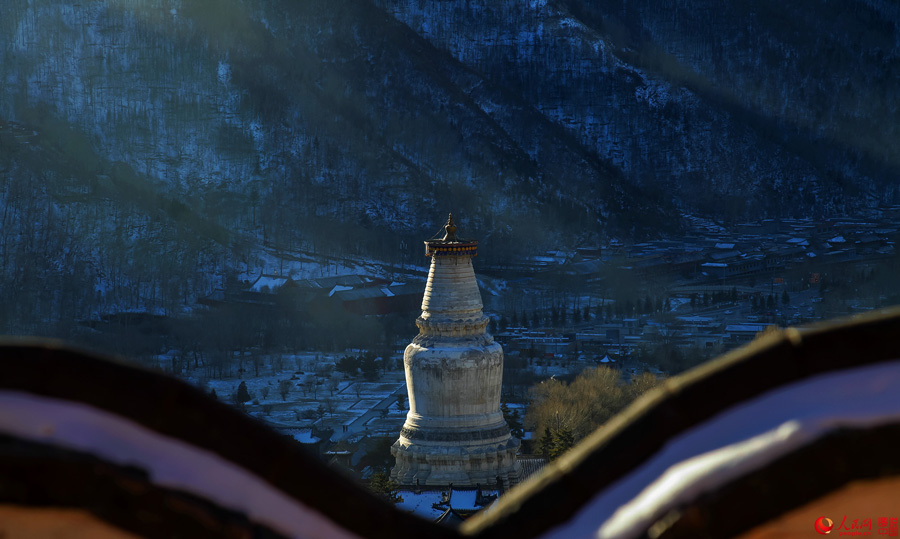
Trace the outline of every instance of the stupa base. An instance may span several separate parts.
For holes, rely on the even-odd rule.
[[[515,457],[520,444],[518,439],[511,437],[504,442],[479,445],[457,446],[434,446],[414,444],[405,444],[399,439],[392,447],[391,452],[396,459],[396,464],[391,472],[391,479],[402,485],[417,485],[424,486],[437,485],[446,486],[451,484],[456,487],[481,485],[486,486],[502,483],[504,489],[519,483],[521,466]]]

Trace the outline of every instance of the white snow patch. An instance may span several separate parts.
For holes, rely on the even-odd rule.
[[[330,297],[332,296],[337,292],[345,291],[349,290],[353,290],[353,287],[340,285],[335,285],[333,289],[329,292],[328,296]]]

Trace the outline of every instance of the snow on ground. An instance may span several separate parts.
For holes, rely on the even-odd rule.
[[[400,417],[405,418],[409,410],[405,407],[401,409],[394,404],[388,408],[389,416],[396,418]]]
[[[362,409],[366,411],[374,407],[381,402],[382,399],[361,399],[359,400],[351,406],[351,410],[358,410]]]
[[[395,506],[402,511],[409,512],[421,517],[433,520],[437,518],[445,511],[446,507],[434,508],[433,505],[442,502],[443,492],[439,490],[426,490],[418,492],[412,489],[408,490],[402,489],[397,492],[404,500]],[[480,509],[475,503],[477,492],[476,488],[467,488],[463,489],[452,489],[449,505],[455,509],[465,510]],[[490,489],[482,489],[482,494],[488,496],[499,496],[499,491]]]
[[[345,275],[368,275],[392,279],[399,273],[401,278],[407,275],[424,279],[428,272],[428,267],[410,264],[388,265],[376,259],[360,256],[346,256],[339,259],[315,254],[300,250],[277,249],[259,245],[251,255],[251,261],[240,275],[238,279],[253,281],[262,273],[289,276],[296,280]]]
[[[440,491],[429,490],[416,493],[413,491],[402,490],[397,493],[403,498],[403,502],[398,503],[396,507],[402,511],[410,512],[420,517],[428,519],[432,521],[444,513],[444,509],[435,509],[432,505],[441,501],[442,496]]]
[[[298,429],[291,432],[290,434],[293,439],[301,443],[308,444],[315,443],[320,441],[320,439],[312,435],[311,429]]]
[[[385,398],[389,394],[394,392],[397,388],[396,383],[392,382],[384,382],[382,383],[373,383],[367,384],[369,394],[384,394]]]
[[[475,501],[477,492],[474,490],[453,490],[450,501],[451,506],[458,509],[474,509],[476,506]]]
[[[507,402],[506,404],[508,408],[512,413],[513,410],[517,410],[521,413],[519,414],[524,414],[526,410],[527,406],[523,403],[515,403]]]
[[[386,372],[379,381],[369,382],[355,378],[345,379],[344,375],[333,371],[334,363],[340,354],[307,353],[263,357],[258,377],[249,356],[244,363],[244,377],[232,376],[221,379],[209,379],[197,372],[187,377],[187,381],[208,393],[213,390],[220,401],[232,404],[231,394],[236,394],[242,381],[246,384],[251,399],[243,405],[248,414],[277,429],[316,427],[322,429],[332,429],[338,437],[381,431],[398,431],[406,412],[397,408],[395,394],[405,393],[405,380],[402,372]],[[290,384],[284,399],[279,390],[279,383],[286,379]],[[384,417],[382,408],[387,408],[388,412]]]

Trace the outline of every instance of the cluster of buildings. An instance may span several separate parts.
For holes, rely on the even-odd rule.
[[[692,346],[700,348],[715,348],[721,345],[727,347],[742,345],[752,340],[770,324],[756,321],[731,322],[712,316],[685,315],[677,317],[673,322],[663,324],[648,317],[623,319],[619,321],[599,324],[568,333],[557,333],[552,330],[529,330],[525,328],[509,328],[496,336],[497,341],[502,343],[507,354],[524,356],[531,359],[577,357],[582,358],[600,358],[611,353],[615,357],[629,356],[639,345],[659,342],[662,338],[676,346]]]
[[[760,309],[759,316],[747,313],[752,295],[763,304],[771,293],[778,301],[784,289],[815,285],[841,265],[851,267],[893,256],[900,233],[900,208],[885,211],[879,219],[834,219],[819,221],[804,219],[767,220],[735,225],[730,230],[702,221],[692,222],[694,233],[677,240],[662,240],[628,244],[613,240],[602,248],[583,248],[571,251],[554,251],[519,261],[521,271],[530,266],[533,272],[559,273],[578,282],[584,292],[603,293],[609,289],[603,270],[616,267],[631,275],[635,283],[655,282],[667,288],[669,297],[686,302],[688,297],[707,294],[712,290],[727,293],[736,289],[741,301],[710,309],[675,308],[676,319],[661,323],[648,316],[627,313],[624,318],[569,326],[567,330],[507,328],[496,336],[510,354],[520,354],[531,359],[546,358],[602,358],[608,353],[615,357],[627,357],[639,346],[664,341],[677,346],[720,350],[749,342],[772,322],[796,324],[816,318],[811,305]]]
[[[900,208],[876,220],[847,218],[818,221],[803,219],[763,220],[759,222],[738,224],[728,231],[717,225],[696,223],[694,234],[675,240],[661,240],[627,244],[614,240],[603,248],[585,247],[570,251],[558,250],[516,261],[517,266],[488,269],[526,273],[539,271],[558,272],[592,282],[606,263],[632,270],[636,279],[694,279],[716,281],[770,274],[798,261],[811,260],[818,266],[886,257],[894,254],[900,228]]]
[[[258,306],[271,306],[277,304],[279,295],[290,294],[293,300],[303,304],[325,304],[343,309],[351,313],[361,315],[377,315],[416,311],[421,300],[421,282],[403,283],[366,275],[345,275],[312,279],[295,279],[287,275],[261,273],[255,280],[237,283],[233,286],[215,291],[207,297],[201,299],[200,303],[208,305],[236,304]]]

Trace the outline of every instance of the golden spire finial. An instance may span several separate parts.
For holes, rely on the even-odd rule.
[[[444,228],[446,233],[442,239],[444,241],[458,241],[456,236],[456,232],[457,228],[453,221],[452,213],[450,213],[448,219],[447,223]]]

